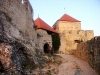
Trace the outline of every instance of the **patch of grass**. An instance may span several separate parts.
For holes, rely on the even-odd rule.
[[[52,55],[50,54],[45,54],[49,57],[52,57]]]

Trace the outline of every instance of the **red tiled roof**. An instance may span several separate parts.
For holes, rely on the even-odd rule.
[[[57,21],[69,21],[76,22],[80,22],[80,21],[66,14],[65,14]]]
[[[53,32],[57,33],[55,30],[42,20],[43,19],[37,18],[35,21],[35,23],[38,29],[42,29]]]

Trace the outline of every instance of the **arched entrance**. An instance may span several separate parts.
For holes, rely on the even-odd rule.
[[[44,52],[46,53],[50,53],[51,49],[51,48],[48,43],[45,43],[44,46]]]

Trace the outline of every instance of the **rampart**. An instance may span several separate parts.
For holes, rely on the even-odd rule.
[[[69,54],[73,54],[74,50],[76,50],[77,46],[77,44],[88,40],[91,40],[94,36],[93,30],[85,30],[87,31],[81,30],[66,30],[61,34],[60,35],[61,40],[59,41],[61,41],[60,52],[62,51],[62,53]]]

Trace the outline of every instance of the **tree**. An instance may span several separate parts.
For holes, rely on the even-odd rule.
[[[54,50],[54,52],[57,52],[59,50],[60,42],[60,38],[59,34],[55,33],[53,34],[52,35],[52,46]]]

